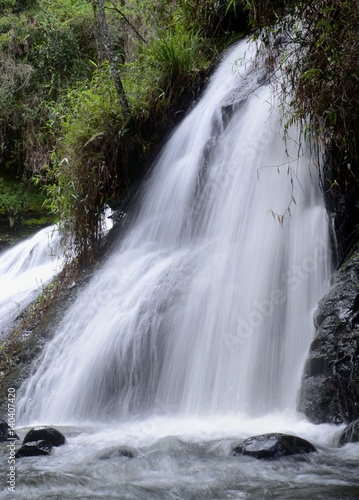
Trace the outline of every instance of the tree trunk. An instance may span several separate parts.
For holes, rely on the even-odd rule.
[[[109,34],[105,11],[104,0],[96,0],[96,4],[98,9],[98,17],[101,35],[107,58],[109,62],[111,72],[114,82],[115,86],[121,105],[121,106],[125,119],[131,119],[131,113],[129,105],[123,86],[115,56],[112,50]]]

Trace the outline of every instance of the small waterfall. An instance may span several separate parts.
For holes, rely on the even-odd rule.
[[[0,297],[0,338],[4,336],[15,318],[35,297],[41,290],[53,277],[61,268],[61,262],[59,257],[60,237],[58,230],[56,226],[51,226],[41,230],[31,237],[12,248],[0,254],[0,278],[1,282]]]
[[[23,388],[17,414],[25,423],[36,420],[46,422],[84,422],[156,413],[194,415],[242,412],[253,417],[275,410],[294,409],[301,373],[313,332],[312,314],[331,274],[327,219],[319,186],[318,172],[298,132],[291,128],[287,142],[283,141],[277,104],[270,87],[263,84],[264,70],[258,70],[250,63],[254,50],[244,40],[227,53],[200,101],[174,132],[157,161],[152,174],[143,189],[138,216],[116,249],[64,316],[53,341],[48,345],[34,373]]]

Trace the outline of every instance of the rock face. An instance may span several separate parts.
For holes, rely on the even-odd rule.
[[[303,453],[308,453],[316,451],[315,447],[309,442],[302,438],[290,435],[278,433],[269,433],[248,438],[239,446],[233,449],[233,454],[237,455],[241,454],[251,456],[260,459],[279,458],[285,456]]]
[[[339,443],[342,447],[343,446],[348,443],[350,443],[359,442],[359,420],[357,420],[346,426],[346,427],[341,434],[339,438]]]
[[[54,428],[50,427],[42,426],[38,426],[40,427],[35,427],[30,430],[26,435],[23,441],[23,445],[27,443],[33,442],[44,441],[50,442],[52,446],[60,446],[66,443],[65,436],[61,432]]]
[[[356,245],[351,255],[341,266],[334,277],[330,290],[322,299],[319,304],[315,319],[316,332],[310,349],[298,398],[298,410],[302,412],[311,420],[316,423],[337,423],[344,422],[348,423],[359,418],[359,245]]]

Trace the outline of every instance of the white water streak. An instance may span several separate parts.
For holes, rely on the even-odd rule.
[[[61,268],[62,264],[59,255],[60,236],[56,226],[50,226],[39,231],[32,237],[3,252],[0,256],[0,338],[4,336],[15,318],[36,296]]]

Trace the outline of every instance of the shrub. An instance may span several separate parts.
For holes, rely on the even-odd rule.
[[[183,86],[196,79],[193,78],[198,68],[201,56],[201,46],[203,42],[199,33],[189,32],[183,32],[175,30],[170,30],[155,38],[150,46],[147,50],[148,60],[149,64],[156,70],[157,76],[157,85],[166,95],[170,95],[175,87]]]
[[[47,205],[62,224],[62,228],[69,247],[74,247],[79,255],[86,259],[91,257],[94,242],[101,236],[100,214],[103,206],[116,191],[117,183],[117,145],[123,131],[123,119],[117,94],[111,79],[109,65],[105,62],[95,70],[90,85],[83,84],[64,93],[62,98],[50,112],[52,133],[57,136],[57,144],[52,156],[52,163],[47,167],[46,180],[46,188],[48,199]]]

